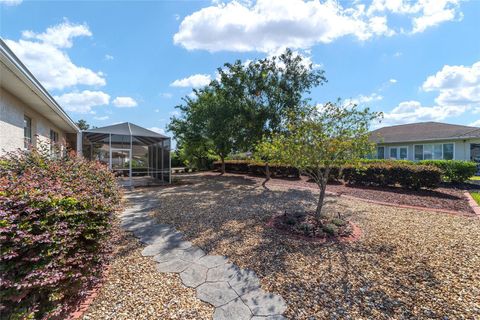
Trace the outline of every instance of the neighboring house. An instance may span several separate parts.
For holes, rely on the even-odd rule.
[[[0,155],[18,149],[27,149],[31,146],[45,146],[64,153],[67,148],[80,151],[81,145],[81,139],[80,130],[74,122],[25,66],[6,45],[4,41],[0,39]]]
[[[475,127],[434,122],[424,122],[386,127],[372,131],[370,139],[377,144],[377,158],[384,159],[402,159],[416,161],[433,159],[458,160],[465,160],[474,161],[480,164],[480,127]]]

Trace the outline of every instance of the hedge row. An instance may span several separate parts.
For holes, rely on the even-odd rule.
[[[477,163],[470,161],[448,160],[423,160],[418,163],[422,165],[427,165],[434,166],[440,169],[442,172],[443,179],[448,182],[459,183],[467,182],[466,181],[477,173]]]
[[[52,159],[36,151],[13,153],[0,158],[0,311],[3,319],[26,319],[61,318],[68,305],[78,300],[88,287],[96,283],[109,249],[108,240],[113,214],[120,202],[120,192],[114,176],[107,167],[97,162],[92,162],[71,156],[60,159]]]
[[[402,164],[421,165],[425,165],[434,166],[438,168],[442,171],[442,177],[443,181],[457,183],[462,183],[467,181],[471,177],[475,175],[477,171],[477,164],[471,161],[453,160],[424,160],[416,162],[408,160],[393,160],[371,159],[366,159],[362,161],[363,164],[378,163]]]
[[[346,166],[341,170],[338,168],[331,168],[330,180],[344,180],[347,184],[378,186],[394,186],[398,185],[405,188],[415,189],[426,188],[430,189],[438,187],[441,182],[442,171],[433,166],[421,165],[416,164],[405,161],[365,161],[356,166]],[[265,164],[246,160],[225,160],[225,168],[227,172],[250,174],[265,176]],[[298,178],[300,174],[298,169],[286,166],[270,166],[270,171],[273,177],[294,177]],[[214,162],[214,168],[219,170],[221,166],[221,162]]]
[[[261,176],[265,176],[266,172],[266,167],[265,163],[260,162],[256,162],[248,160],[225,160],[225,170],[228,172],[240,173],[257,175]],[[300,174],[298,169],[289,166],[279,165],[269,165],[269,169],[271,177],[284,178],[299,178]],[[215,170],[221,170],[221,162],[216,160],[213,164]]]
[[[348,166],[344,168],[342,176],[344,181],[349,184],[359,185],[380,186],[394,186],[399,185],[404,188],[417,190],[422,188],[431,189],[437,188],[441,182],[442,171],[436,167],[424,165],[414,165],[406,163],[383,163],[380,162],[376,163],[363,164],[356,166]]]

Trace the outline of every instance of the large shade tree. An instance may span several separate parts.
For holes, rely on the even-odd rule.
[[[181,113],[181,117],[174,117],[169,125],[169,130],[174,132],[177,140],[191,150],[195,150],[204,154],[213,153],[221,160],[222,164],[221,169],[223,174],[225,171],[225,159],[229,153],[236,149],[236,137],[238,133],[238,121],[236,105],[227,100],[223,94],[223,90],[219,90],[214,87],[206,87],[206,88],[194,91],[196,97],[184,99],[185,104],[179,106]]]
[[[322,211],[325,195],[328,180],[333,168],[340,168],[348,163],[352,164],[373,152],[374,144],[369,141],[369,127],[371,122],[381,117],[380,113],[372,112],[367,108],[362,110],[355,105],[341,105],[340,101],[336,103],[330,102],[320,107],[314,107],[295,118],[288,124],[288,131],[277,134],[259,143],[257,149],[267,156],[285,164],[298,168],[302,173],[308,175],[318,186],[320,191],[315,216],[319,222],[322,217]]]
[[[322,84],[326,81],[323,71],[306,62],[300,55],[294,54],[291,50],[287,50],[278,57],[273,57],[244,63],[237,61],[232,64],[227,63],[223,67],[218,69],[219,76],[203,89],[194,91],[195,98],[184,98],[184,104],[178,106],[181,112],[181,116],[172,118],[169,128],[174,134],[178,144],[193,150],[212,150],[222,162],[222,172],[224,172],[224,159],[232,152],[252,151],[253,147],[264,137],[270,137],[274,133],[285,131],[289,115],[300,113],[305,107],[309,100],[306,96],[312,88]]]

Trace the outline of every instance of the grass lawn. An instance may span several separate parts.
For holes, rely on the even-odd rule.
[[[266,226],[272,214],[279,214],[285,211],[313,210],[316,199],[316,192],[289,186],[271,186],[269,190],[263,189],[257,181],[240,177],[217,177],[193,176],[184,178],[188,184],[165,188],[150,188],[143,190],[161,199],[155,214],[159,222],[170,224],[185,234],[185,238],[204,249],[208,254],[224,255],[240,267],[251,269],[258,275],[264,290],[282,295],[288,305],[285,317],[295,319],[369,318],[382,319],[433,318],[480,318],[478,299],[480,291],[480,219],[375,205],[364,202],[337,198],[338,204],[344,208],[345,215],[362,229],[363,234],[358,241],[350,244],[334,243],[320,244],[293,239]]]
[[[470,180],[479,181],[480,181],[480,176],[474,176],[470,178]]]
[[[471,192],[471,194],[474,200],[480,205],[480,192]]]

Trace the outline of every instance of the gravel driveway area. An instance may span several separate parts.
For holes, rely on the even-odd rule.
[[[224,255],[241,268],[252,269],[259,276],[262,289],[279,294],[284,298],[288,306],[285,316],[295,319],[355,319],[364,318],[387,319],[435,318],[452,319],[480,319],[480,219],[382,206],[338,197],[338,205],[344,206],[349,218],[364,231],[359,241],[349,244],[333,243],[321,244],[308,242],[287,237],[267,227],[266,223],[272,215],[287,210],[314,209],[316,192],[287,186],[272,185],[269,190],[262,188],[258,180],[240,177],[191,175],[181,177],[184,183],[176,186],[138,190],[159,198],[160,204],[154,214],[160,223],[170,224],[185,234],[185,239],[191,241],[209,254]],[[185,297],[162,289],[158,294],[158,300],[169,301],[160,295],[185,299],[195,307],[199,319],[208,318],[208,309],[194,299],[193,292]],[[180,282],[176,275],[167,276],[160,283],[168,281],[175,292],[188,292],[189,289],[178,289]],[[130,253],[132,264],[139,258],[137,250]],[[111,291],[123,283],[119,276],[117,284],[112,283]],[[142,276],[139,269],[128,277]],[[130,293],[126,289],[124,295],[136,295],[140,290]],[[165,311],[163,318],[173,318]],[[144,260],[145,269],[151,267]],[[176,308],[168,308],[172,313]],[[176,306],[181,308],[183,301]]]

